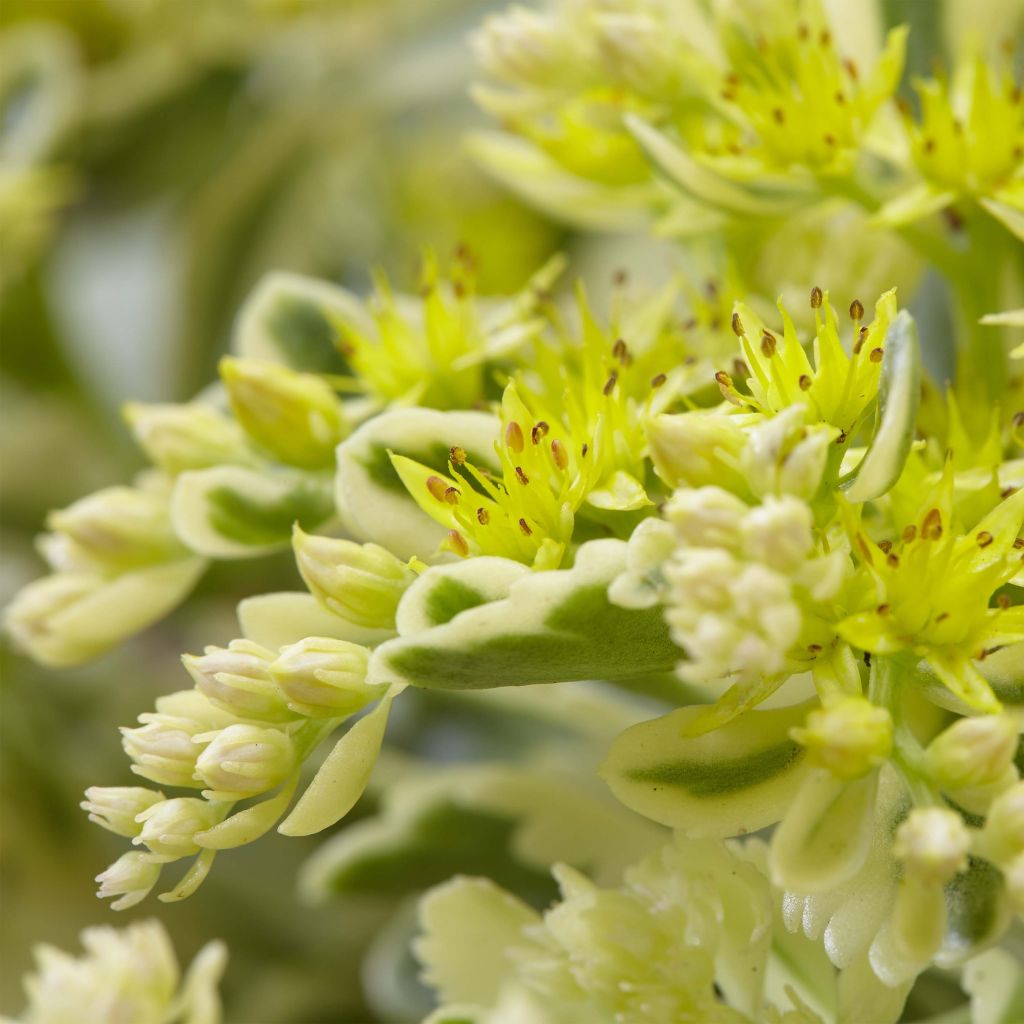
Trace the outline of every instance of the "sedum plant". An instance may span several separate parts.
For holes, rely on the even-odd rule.
[[[475,96],[503,127],[470,142],[479,159],[528,199],[586,229],[644,228],[676,240],[687,259],[660,287],[558,290],[566,268],[556,257],[507,300],[477,294],[475,256],[462,247],[448,268],[427,252],[416,293],[400,294],[383,277],[366,301],[331,283],[282,274],[267,278],[243,308],[217,383],[183,406],[129,406],[125,416],[153,468],[52,515],[39,545],[53,573],[23,590],[5,612],[8,631],[36,660],[61,667],[98,655],[183,601],[209,561],[250,558],[290,547],[305,588],[249,596],[238,605],[238,637],[182,658],[193,687],[163,696],[121,735],[132,774],[85,791],[88,816],[131,845],[97,880],[116,909],[192,896],[220,854],[267,835],[308,836],[339,824],[363,799],[364,818],[344,826],[311,859],[301,887],[315,899],[362,891],[421,895],[418,927],[399,913],[371,958],[379,974],[388,940],[414,950],[434,999],[386,974],[388,1018],[483,1024],[741,1022],[867,1024],[926,1018],[1007,1024],[1024,1016],[1024,788],[1020,736],[1024,711],[1024,469],[1013,331],[1024,296],[1024,107],[999,37],[965,42],[951,69],[902,89],[907,27],[882,32],[879,8],[778,0],[720,3],[576,0],[492,16],[473,39],[486,78]],[[451,724],[447,741],[401,756],[385,742],[419,707]],[[451,736],[477,739],[463,758]]]

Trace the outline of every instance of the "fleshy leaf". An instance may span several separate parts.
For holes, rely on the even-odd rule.
[[[847,492],[850,501],[859,503],[874,499],[888,491],[900,476],[914,438],[917,413],[921,390],[921,361],[916,326],[909,313],[904,310],[898,314],[886,333],[883,363],[879,385],[879,409],[877,425],[868,449],[859,465],[857,476]]]
[[[497,417],[475,412],[444,412],[427,409],[412,408],[389,411],[368,421],[339,446],[337,456],[336,495],[338,510],[349,532],[354,538],[379,544],[403,559],[434,554],[445,535],[445,528],[423,513],[406,489],[394,467],[389,452],[395,452],[447,475],[450,449],[459,445],[475,465],[498,470],[494,448],[499,428]]]
[[[340,374],[349,372],[346,362],[335,345],[336,330],[332,323],[339,318],[365,320],[365,315],[358,299],[348,291],[328,282],[291,273],[275,272],[265,276],[249,296],[239,313],[233,339],[233,348],[240,356],[280,363],[301,372]]]
[[[224,559],[253,557],[285,546],[290,542],[293,526],[297,521],[304,529],[313,529],[334,516],[334,506],[329,476],[288,472],[264,473],[236,466],[222,466],[182,474],[177,478],[172,499],[172,521],[179,538],[193,550],[208,557]]]
[[[1006,950],[996,948],[987,951],[969,961],[963,971],[963,987],[971,996],[971,1024],[1011,1024],[1024,1019],[1024,976],[1019,959]]]
[[[430,688],[469,689],[588,679],[621,680],[670,669],[683,655],[672,642],[659,608],[627,609],[610,604],[606,593],[610,582],[626,568],[626,543],[611,539],[590,542],[580,547],[572,569],[530,573],[512,583],[504,599],[468,607],[443,624],[381,644],[370,660],[369,683],[402,682]],[[432,567],[423,576],[455,579],[463,588],[487,593],[491,571],[484,559],[474,559],[452,574],[446,566]],[[431,582],[409,589],[399,607],[399,621],[428,622],[431,614],[420,609],[402,610],[406,600],[420,602],[444,584]]]
[[[313,834],[333,825],[348,813],[362,795],[379,754],[393,699],[399,691],[396,687],[383,697],[375,709],[353,725],[338,741],[290,814],[278,828],[279,833],[291,836],[300,836]]]
[[[194,840],[199,846],[209,850],[221,850],[234,848],[254,841],[270,830],[286,809],[294,793],[298,779],[297,775],[286,783],[278,794],[234,814],[210,828],[195,835]]]
[[[245,598],[238,605],[237,612],[242,636],[272,650],[297,642],[309,636],[327,637],[372,646],[394,635],[391,631],[363,628],[329,611],[308,592],[277,592]]]
[[[617,797],[634,810],[668,826],[680,828],[689,835],[721,838],[752,832],[778,821],[791,803],[807,772],[803,748],[789,737],[789,730],[803,721],[809,705],[798,705],[780,709],[751,711],[718,730],[698,736],[683,736],[691,721],[703,711],[701,707],[685,708],[629,728],[615,741],[600,773]]]

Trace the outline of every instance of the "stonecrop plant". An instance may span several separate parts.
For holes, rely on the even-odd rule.
[[[1017,1024],[1024,1019],[1024,399],[1024,140],[1019,7],[965,32],[959,3],[944,14],[951,43],[927,79],[905,74],[909,33],[872,0],[554,0],[489,16],[470,41],[481,70],[472,94],[496,126],[469,139],[470,150],[502,184],[579,231],[619,232],[678,253],[677,269],[655,286],[624,272],[608,285],[578,284],[572,261],[556,255],[507,299],[478,293],[478,252],[424,253],[420,280],[392,284],[380,274],[370,296],[290,273],[268,276],[241,308],[218,380],[186,405],[128,404],[124,417],[151,468],[51,514],[38,547],[51,569],[6,608],[6,631],[31,658],[58,669],[101,655],[183,603],[208,566],[290,548],[305,588],[247,596],[238,606],[236,639],[183,654],[182,686],[121,727],[122,777],[92,780],[81,805],[94,823],[124,838],[124,852],[96,881],[115,909],[188,898],[243,845],[338,828],[314,853],[298,883],[314,899],[364,890],[418,898],[418,918],[396,916],[391,935],[417,958],[419,977],[387,1019],[449,1024]],[[205,954],[182,990],[156,924],[86,933],[87,960],[43,951],[24,1021],[214,1021],[220,947]],[[426,703],[452,740],[411,754],[389,752],[389,723]]]

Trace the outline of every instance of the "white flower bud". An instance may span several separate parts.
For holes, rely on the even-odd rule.
[[[96,653],[94,646],[86,641],[68,637],[60,627],[62,616],[74,613],[76,606],[91,597],[103,586],[104,579],[100,574],[89,572],[62,572],[32,581],[18,593],[4,611],[4,626],[18,647],[43,664],[53,667],[60,667],[81,663]]]
[[[249,464],[255,460],[247,448],[244,434],[234,421],[215,410],[197,403],[183,404],[153,404],[131,403],[124,408],[124,415],[138,442],[152,462],[167,473],[173,474],[225,464]]]
[[[95,879],[99,884],[98,897],[103,899],[117,897],[110,907],[115,910],[127,909],[142,901],[149,893],[156,883],[162,870],[160,859],[144,852],[133,851],[124,854]]]
[[[193,775],[200,748],[193,740],[194,733],[189,722],[160,714],[147,713],[139,717],[145,724],[135,728],[121,727],[122,746],[133,762],[132,771],[136,774],[162,785],[178,787],[196,787]]]
[[[961,718],[933,740],[927,749],[926,766],[937,783],[946,790],[990,785],[1004,778],[1017,750],[1019,736],[1017,725],[1009,715],[984,715],[976,717]]]
[[[489,74],[506,83],[538,86],[558,81],[564,75],[567,54],[566,37],[562,27],[549,15],[522,7],[513,7],[504,13],[486,18],[481,28],[470,37],[470,44],[478,63]]]
[[[136,816],[149,807],[165,798],[163,793],[141,787],[89,787],[85,792],[86,800],[79,805],[88,812],[89,820],[121,836],[132,838],[139,834],[141,826],[136,820]]]
[[[270,664],[275,660],[276,654],[248,640],[233,640],[227,649],[209,646],[201,656],[185,655],[182,660],[187,670],[195,681],[197,689],[218,707],[241,717],[281,723],[294,718],[270,674]]]
[[[829,447],[836,435],[835,429],[822,424],[806,425],[806,406],[794,404],[749,431],[742,459],[742,468],[752,490],[758,495],[789,494],[810,501],[818,491],[827,462]]]
[[[279,656],[271,666],[271,674],[294,710],[306,715],[332,717],[350,714],[360,709],[380,694],[380,688],[365,683],[370,651],[366,648],[346,641],[319,637],[310,637],[281,649]]]
[[[894,856],[902,862],[907,873],[920,881],[941,886],[951,880],[955,874],[966,869],[971,845],[971,836],[960,815],[949,809],[937,807],[914,808],[897,830],[893,847]]]
[[[891,716],[885,708],[877,707],[862,697],[847,697],[830,706],[814,710],[807,717],[804,726],[791,730],[792,738],[805,747],[811,762],[827,769],[841,779],[853,779],[864,775],[886,761],[891,751],[893,728]]]
[[[335,448],[347,432],[341,402],[330,386],[317,375],[296,372],[278,364],[255,360],[226,357],[220,363],[220,374],[237,421],[255,443],[281,461],[296,466],[313,469],[333,466]]]
[[[675,532],[671,524],[654,517],[643,520],[634,530],[627,546],[627,569],[614,579],[608,590],[609,601],[622,607],[633,608],[651,608],[660,601],[666,586],[663,567],[673,554],[676,548]]]
[[[747,489],[746,481],[737,469],[746,440],[746,433],[731,416],[700,411],[656,416],[647,422],[645,430],[651,457],[658,475],[670,485],[696,488],[714,485],[736,493],[744,493]]]
[[[296,528],[293,535],[293,545],[298,569],[313,595],[331,611],[350,622],[361,627],[394,630],[397,606],[404,592],[417,576],[411,568],[384,548],[372,543],[361,544],[349,541],[308,534]]]
[[[1000,865],[1015,859],[1024,852],[1024,782],[1019,782],[995,799],[990,808],[983,830],[984,857]]]
[[[194,841],[195,834],[210,828],[221,821],[225,812],[224,805],[197,798],[174,798],[153,805],[138,816],[143,825],[140,834],[132,840],[134,845],[145,845],[157,859],[168,862],[196,854],[200,848]]]
[[[118,566],[123,567],[161,561],[186,553],[171,527],[167,494],[122,486],[104,489],[81,499],[65,509],[50,513],[47,521],[49,528],[66,537],[73,546],[71,553],[65,552],[59,556],[61,561],[74,562],[77,556],[79,564],[70,567],[83,568],[90,562],[98,567]]]
[[[692,547],[718,548],[733,549],[738,545],[744,518],[750,509],[732,494],[718,487],[708,486],[695,489],[679,489],[670,498],[665,509],[664,516],[675,528],[678,539],[683,543]]]
[[[196,762],[196,777],[210,788],[203,793],[210,800],[229,801],[242,800],[270,790],[285,780],[296,767],[296,752],[290,736],[281,730],[246,724],[235,724],[215,733],[204,734],[200,739],[209,742]]]
[[[779,498],[767,496],[762,504],[751,509],[743,520],[742,529],[744,552],[750,557],[784,573],[793,572],[804,564],[813,547],[813,516],[809,507],[803,501],[788,495]]]

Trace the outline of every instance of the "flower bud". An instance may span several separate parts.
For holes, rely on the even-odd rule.
[[[196,762],[196,777],[210,788],[203,793],[208,799],[226,801],[242,800],[267,791],[282,783],[294,769],[296,762],[296,752],[290,736],[281,730],[246,724],[235,724],[215,733],[203,734],[200,739],[209,742]]]
[[[247,448],[244,434],[234,421],[213,409],[197,403],[183,404],[155,404],[131,403],[124,408],[124,415],[138,442],[152,462],[167,473],[173,474],[225,464],[247,464],[255,461]]]
[[[677,414],[656,416],[647,423],[645,429],[651,457],[658,475],[672,486],[685,486],[693,488],[716,485],[734,493],[743,494],[747,492],[746,481],[737,468],[746,440],[745,433],[732,416],[697,411]]]
[[[836,435],[835,429],[824,424],[806,425],[806,409],[802,404],[789,407],[752,429],[749,433],[741,461],[742,469],[751,489],[759,496],[770,494],[790,494],[808,501],[812,500],[820,487],[830,447]]]
[[[379,695],[379,688],[365,683],[370,650],[357,644],[329,638],[310,637],[283,648],[271,668],[273,678],[290,702],[291,709],[312,717],[333,717],[353,713]]]
[[[224,805],[193,797],[169,799],[153,805],[138,816],[143,825],[140,834],[132,840],[133,845],[146,845],[153,856],[164,862],[169,862],[198,853],[200,848],[194,841],[195,834],[209,829],[222,820],[224,813]]]
[[[394,630],[396,610],[400,599],[417,575],[407,565],[384,548],[372,543],[362,544],[349,541],[308,534],[296,528],[292,539],[298,569],[310,590],[327,608],[347,621],[365,628]]]
[[[642,521],[634,530],[629,540],[627,551],[627,569],[613,580],[608,591],[609,600],[614,604],[629,608],[651,608],[662,599],[666,585],[663,570],[664,563],[672,556],[676,548],[675,532],[672,525],[653,516]]]
[[[115,910],[123,910],[134,906],[146,897],[155,885],[162,870],[160,860],[151,854],[135,851],[124,854],[95,879],[99,884],[98,897],[102,899],[118,897],[110,906]]]
[[[79,805],[88,812],[89,820],[121,836],[132,838],[139,834],[141,827],[135,817],[154,804],[164,799],[164,793],[140,787],[90,787],[85,792],[86,800]]]
[[[132,772],[161,785],[196,788],[193,775],[200,748],[193,740],[194,733],[187,721],[156,713],[147,713],[140,716],[142,726],[134,728],[122,727],[122,746],[133,762]]]
[[[966,869],[971,845],[970,834],[960,815],[949,809],[938,807],[920,807],[914,809],[897,830],[893,847],[894,856],[902,863],[907,874],[919,881],[941,886],[950,881],[955,874]]]
[[[269,668],[275,657],[274,653],[249,640],[233,640],[227,649],[209,646],[201,656],[184,655],[182,660],[187,670],[195,681],[197,689],[218,707],[240,717],[275,722],[287,721],[293,718],[270,674]]]
[[[827,769],[840,779],[853,779],[864,775],[887,760],[892,748],[893,725],[889,712],[860,697],[847,697],[832,705],[814,710],[808,715],[804,725],[791,730],[791,737],[807,749],[809,762]]]
[[[743,544],[744,552],[750,557],[782,572],[791,572],[801,567],[807,559],[813,545],[813,515],[806,503],[789,495],[779,498],[767,496],[762,504],[751,509],[746,516],[742,525]]]
[[[566,71],[566,37],[560,26],[549,14],[520,7],[514,7],[506,12],[485,19],[482,26],[471,38],[471,46],[478,62],[487,73],[498,79],[512,84],[535,85],[558,81]]]
[[[718,487],[708,486],[695,489],[684,488],[676,490],[666,505],[664,516],[674,526],[678,540],[690,547],[734,549],[738,544],[744,518],[750,509],[732,494]]]
[[[347,433],[341,402],[328,384],[316,375],[296,372],[278,364],[255,360],[226,357],[220,362],[220,374],[237,421],[255,443],[284,463],[310,469],[325,468],[333,465],[335,448]]]
[[[95,646],[83,638],[68,637],[60,627],[62,615],[74,613],[77,606],[103,587],[103,577],[96,573],[76,572],[61,572],[32,581],[18,593],[4,611],[4,627],[17,646],[42,664],[53,667],[61,667],[81,663],[96,654]]]
[[[990,808],[983,830],[984,857],[1000,865],[1015,859],[1024,852],[1024,782],[1019,782],[995,799]]]
[[[125,567],[164,560],[185,553],[171,526],[167,495],[118,485],[104,489],[77,501],[65,509],[52,512],[48,518],[48,527],[69,540],[75,552],[99,567],[116,566]]]
[[[1004,778],[1013,761],[1018,745],[1018,728],[1010,716],[1000,714],[961,718],[933,740],[927,749],[926,765],[934,780],[945,790],[990,785]]]

